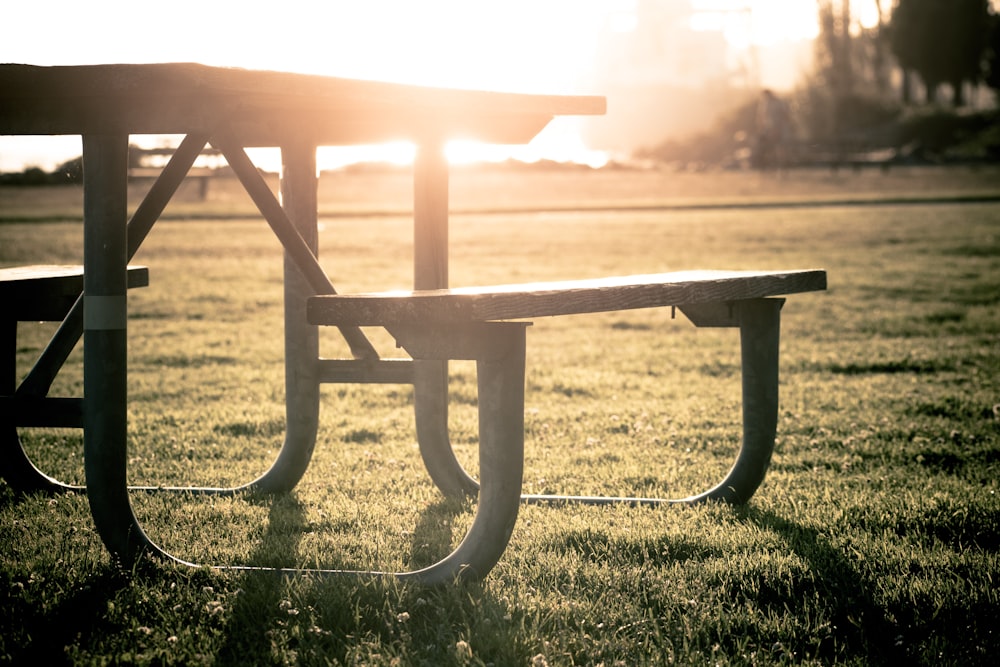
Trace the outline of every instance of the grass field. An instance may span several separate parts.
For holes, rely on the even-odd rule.
[[[764,485],[748,505],[650,509],[525,506],[500,565],[480,584],[434,590],[383,580],[279,578],[157,566],[117,572],[94,531],[84,496],[17,496],[0,481],[0,661],[18,664],[642,665],[647,664],[993,664],[1000,647],[1000,298],[1000,204],[976,200],[998,193],[996,172],[915,169],[909,172],[679,175],[640,172],[458,173],[452,183],[452,284],[571,278],[700,268],[747,269],[826,268],[829,291],[790,297],[783,311],[781,403],[775,459]],[[264,471],[280,445],[284,424],[280,260],[277,243],[240,194],[215,184],[207,203],[182,194],[135,259],[151,268],[151,285],[130,294],[130,480],[138,484],[234,484]],[[539,320],[528,332],[525,492],[686,496],[719,480],[731,463],[740,434],[738,345],[735,331],[695,328],[666,309]],[[179,557],[205,563],[344,568],[408,568],[433,562],[463,535],[476,506],[442,500],[427,478],[416,450],[409,386],[324,386],[319,442],[312,466],[293,494],[230,499],[134,494],[135,513],[153,540]],[[406,287],[412,278],[406,175],[364,173],[323,179],[321,259],[341,291]],[[0,265],[81,260],[78,190],[0,191]],[[25,429],[21,438],[40,468],[66,481],[83,482],[80,432]],[[476,469],[475,369],[453,363],[452,438],[461,460]],[[16,353],[23,372],[53,327],[26,324]],[[75,362],[60,377],[53,394],[79,393],[81,373]],[[324,333],[323,354],[341,355],[344,345]],[[881,205],[835,205],[862,198]],[[393,342],[375,336],[387,354]]]

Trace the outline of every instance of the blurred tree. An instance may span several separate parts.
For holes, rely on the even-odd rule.
[[[35,166],[26,168],[22,173],[19,184],[35,186],[48,184],[48,175],[42,168]]]
[[[887,31],[890,47],[904,73],[904,101],[910,101],[905,79],[910,71],[916,73],[925,85],[927,102],[935,102],[941,85],[947,83],[953,90],[953,104],[957,107],[965,104],[964,85],[982,80],[989,25],[989,0],[897,0]]]
[[[885,22],[888,13],[883,0],[873,0],[876,10],[877,23],[873,32],[874,37],[871,41],[872,63],[871,62],[875,87],[878,92],[882,93],[889,89],[890,79],[885,49],[886,45],[883,38]]]
[[[834,93],[835,97],[844,97],[852,92],[854,85],[854,70],[852,63],[851,13],[849,0],[818,0],[818,11],[820,34],[817,42],[819,69]]]
[[[821,84],[829,96],[831,134],[835,136],[841,134],[844,130],[845,119],[844,106],[852,94],[854,87],[854,69],[852,61],[851,13],[849,0],[817,0],[820,34],[816,42],[817,74]]]
[[[987,85],[996,90],[1000,90],[1000,14],[991,13],[989,20],[989,36],[987,48],[984,81]]]
[[[880,30],[887,7],[882,0],[874,0],[879,20],[875,27],[865,28],[857,18],[857,7],[848,0],[817,0],[817,5],[820,33],[816,41],[816,66],[813,85],[798,98],[796,105],[800,112],[799,116],[807,135],[814,140],[826,143],[847,141],[848,135],[857,135],[889,120],[897,111],[887,101],[891,78],[885,41]]]
[[[83,171],[82,157],[77,157],[60,164],[53,173],[53,181],[59,183],[82,183]]]

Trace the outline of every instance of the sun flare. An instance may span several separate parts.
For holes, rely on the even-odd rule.
[[[87,3],[53,0],[45,4],[17,2],[5,7],[0,29],[0,61],[48,65],[73,65],[107,63],[198,62],[209,65],[275,70],[433,86],[547,94],[604,94],[607,87],[607,53],[602,54],[602,41],[610,34],[635,30],[652,0],[508,0],[502,4],[474,0],[370,0],[365,2],[290,0],[275,4],[193,0],[172,0],[168,11],[151,11],[131,0],[95,0]],[[457,144],[447,150],[452,161],[519,159],[526,160],[550,159],[600,165],[609,156],[588,147],[582,139],[581,124],[574,118],[557,118],[527,147],[503,147]],[[795,0],[732,0],[742,6],[753,6],[756,39],[815,29],[815,3]],[[397,146],[338,148],[321,153],[328,167],[368,158],[395,163],[412,159],[412,147]],[[0,147],[0,169],[11,168],[10,161],[23,158],[25,151],[4,139]],[[726,4],[730,0],[691,0],[691,7]],[[725,32],[730,41],[741,39],[738,31]],[[62,156],[48,168],[72,156]]]

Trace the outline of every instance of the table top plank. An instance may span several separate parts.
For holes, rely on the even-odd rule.
[[[320,145],[366,144],[400,140],[465,139],[504,144],[528,143],[555,115],[597,115],[605,113],[605,98],[597,96],[541,95],[439,88],[283,72],[207,66],[195,63],[161,63],[45,67],[21,64],[0,64],[0,134],[76,134],[113,131],[134,134],[183,134],[234,131],[246,147],[278,145],[305,137]]]

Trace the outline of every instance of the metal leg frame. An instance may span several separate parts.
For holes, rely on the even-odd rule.
[[[455,551],[443,560],[427,569],[413,573],[414,578],[427,583],[445,583],[458,577],[476,579],[484,577],[499,560],[509,541],[518,513],[523,474],[524,440],[525,323],[492,323],[447,331],[420,331],[394,332],[401,345],[416,358],[433,358],[441,356],[452,359],[476,359],[478,381],[480,482],[478,511],[469,532]],[[443,338],[449,349],[441,351],[432,349],[441,345]]]
[[[747,502],[763,480],[773,451],[778,405],[778,361],[781,299],[761,299],[730,304],[718,303],[689,306],[682,309],[697,326],[740,328],[743,388],[743,440],[735,464],[720,484],[703,493],[680,499],[613,497],[524,495],[522,501],[528,503],[555,502],[576,502],[594,504],[626,503],[633,505],[654,505],[670,503],[692,503],[711,499],[739,503]],[[476,496],[479,486],[457,460],[448,436],[448,382],[446,361],[415,361],[414,369],[415,420],[420,451],[429,474],[441,492],[450,497]],[[448,170],[439,146],[430,142],[420,147],[415,166],[415,289],[448,288]]]
[[[172,489],[202,494],[229,495],[250,492],[277,493],[292,490],[307,469],[315,446],[319,409],[319,357],[318,328],[306,323],[305,306],[307,296],[333,290],[315,259],[318,249],[317,204],[317,185],[315,147],[308,143],[282,147],[281,205],[275,198],[241,147],[222,138],[218,143],[230,164],[266,219],[282,240],[288,239],[284,259],[284,317],[285,339],[286,433],[277,457],[266,471],[250,482],[236,487],[190,487]],[[362,347],[368,342],[358,332],[352,340]],[[317,281],[317,269],[320,275],[318,288],[312,287]]]
[[[223,138],[224,152],[246,188],[287,249],[284,266],[287,430],[285,440],[273,465],[253,481],[236,487],[131,487],[135,490],[172,491],[226,495],[247,492],[282,492],[294,488],[309,464],[315,443],[319,408],[318,328],[305,323],[305,298],[317,293],[331,293],[334,289],[316,262],[317,244],[317,224],[315,147],[310,144],[283,147],[282,205],[277,202],[240,146]],[[210,137],[193,135],[186,137],[127,225],[127,259],[133,257]],[[22,400],[45,397],[57,374],[84,332],[84,299],[81,295],[28,375],[15,390],[7,392]],[[2,426],[3,452],[1,475],[16,490],[21,493],[83,491],[84,487],[67,484],[42,473],[30,460],[19,439],[15,424]],[[345,336],[359,359],[377,358],[377,354],[357,328],[345,331]],[[93,186],[102,193],[118,189],[120,185],[110,183],[115,177],[126,183],[125,175],[117,174],[106,183]],[[412,381],[408,368],[401,374],[393,363],[389,379]],[[5,337],[16,336],[16,321],[5,327]],[[94,203],[89,215],[98,215],[99,207]],[[14,369],[3,372],[13,381]],[[71,425],[84,426],[80,420]],[[3,345],[9,349],[14,341]]]
[[[291,490],[301,478],[309,464],[314,449],[318,426],[319,402],[318,359],[319,355],[318,328],[307,323],[305,312],[306,298],[313,292],[290,255],[286,252],[284,259],[285,384],[286,388],[286,435],[278,456],[270,468],[246,487],[255,491],[278,492]],[[283,206],[291,222],[313,254],[318,253],[317,194],[315,148],[309,145],[282,148],[283,167],[281,182]]]
[[[703,493],[682,500],[681,502],[696,502],[706,500],[720,500],[740,505],[750,500],[763,481],[770,464],[775,441],[779,400],[779,358],[780,312],[785,300],[772,298],[740,302],[734,306],[739,322],[741,345],[743,437],[740,451],[734,464],[726,476],[718,485]]]
[[[83,137],[84,181],[84,455],[88,499],[98,533],[114,557],[123,563],[133,563],[140,554],[155,548],[139,526],[130,506],[126,481],[127,449],[126,260],[127,254],[126,215],[128,134],[115,135],[87,135]]]
[[[741,351],[743,433],[741,447],[733,466],[721,482],[707,491],[684,498],[656,498],[620,496],[522,495],[520,501],[531,504],[544,503],[619,504],[638,505],[689,504],[712,500],[740,504],[748,502],[763,481],[770,463],[775,441],[778,408],[780,312],[785,299],[758,299],[731,303],[719,303],[685,307],[684,311],[698,327],[738,327],[740,331]],[[435,377],[416,387],[418,436],[428,470],[445,470],[438,476],[446,480],[468,479],[468,486],[457,487],[438,482],[439,488],[448,495],[475,495],[478,486],[459,465],[450,447],[447,434],[447,380]]]
[[[185,138],[128,223],[127,228],[127,260],[132,258],[182,181],[207,141],[209,137],[192,135]],[[83,334],[84,326],[84,298],[81,294],[29,373],[17,387],[10,386],[8,394],[20,401],[42,400],[53,401],[46,398],[56,376]],[[37,468],[24,450],[19,438],[16,423],[3,425],[3,454],[1,475],[13,489],[21,493],[82,491],[83,487],[68,484],[48,476]],[[80,427],[82,416],[57,417],[53,415],[51,421],[38,425]],[[4,382],[14,382],[14,369],[5,372]],[[11,336],[16,335],[16,321],[9,330]],[[13,342],[3,345],[9,349]]]
[[[421,451],[436,483],[449,493],[479,492],[479,506],[469,533],[452,553],[430,567],[408,572],[310,570],[315,573],[394,576],[432,584],[485,576],[506,549],[521,502],[567,502],[653,504],[714,499],[745,503],[763,480],[773,449],[777,414],[779,315],[782,299],[761,299],[729,305],[728,317],[703,312],[696,308],[684,311],[700,326],[740,326],[742,355],[744,438],[736,463],[721,484],[702,494],[678,500],[565,496],[522,496],[525,323],[485,323],[436,331],[415,328],[392,332],[416,361],[400,373],[392,363],[379,360],[360,330],[342,330],[358,360],[343,363],[364,365],[370,376],[415,382]],[[83,323],[85,342],[84,450],[88,496],[98,532],[116,559],[128,565],[145,553],[184,564],[151,542],[139,525],[130,505],[126,480],[126,269],[130,237],[124,231],[128,135],[85,136],[85,300]],[[212,492],[234,492],[248,489],[285,490],[292,488],[307,468],[315,441],[320,376],[315,327],[304,326],[303,303],[306,294],[334,292],[315,257],[315,180],[311,200],[294,182],[315,169],[313,147],[288,148],[287,172],[289,209],[276,208],[253,180],[256,171],[241,163],[242,150],[224,143],[221,148],[286,248],[286,336],[289,436],[272,469],[250,484],[236,489],[205,489]],[[477,360],[480,421],[480,484],[476,484],[458,464],[447,440],[447,390],[446,363],[449,358]],[[360,373],[354,366],[337,368],[347,378]],[[237,567],[221,569],[254,570],[262,568]]]
[[[126,206],[127,135],[84,136],[85,184],[85,302],[83,314],[84,346],[84,453],[88,497],[98,533],[117,561],[126,566],[147,555],[191,566],[155,545],[143,531],[131,507],[127,483],[126,352],[127,311],[125,277],[128,241],[124,223]],[[415,357],[432,363],[453,358],[476,359],[479,376],[481,484],[479,507],[469,532],[456,549],[438,563],[417,571],[393,573],[370,571],[317,570],[313,573],[393,576],[433,584],[483,576],[496,564],[507,545],[518,513],[523,461],[524,323],[494,323],[450,332],[397,331],[402,345]],[[285,445],[271,470],[242,489],[280,490],[293,486],[307,467],[314,443],[318,406],[317,338],[315,328],[304,325],[304,296],[333,286],[318,285],[310,263],[295,255],[303,246],[315,264],[315,237],[303,241],[301,231],[315,229],[315,202],[296,190],[288,201],[298,201],[288,213],[274,211],[261,193],[257,192],[291,258],[286,259],[286,335],[289,429],[305,436]],[[301,147],[288,151],[296,167],[311,171],[303,158],[312,149]],[[393,367],[386,375],[412,378],[412,373],[397,373]],[[365,357],[365,339],[355,345]],[[363,364],[379,363],[369,357],[358,360]],[[262,568],[236,567],[220,569],[255,570]],[[243,168],[236,154],[237,173]],[[290,224],[298,216],[300,225]]]
[[[449,277],[449,219],[449,171],[443,145],[439,142],[429,141],[419,146],[414,166],[414,289],[440,289],[448,287]],[[421,456],[431,478],[442,493],[449,497],[474,497],[478,492],[478,484],[464,469],[456,458],[449,438],[448,419],[448,360],[422,360],[414,362],[414,404],[417,435]]]
[[[458,581],[482,579],[494,567],[506,549],[518,515],[523,471],[524,429],[525,333],[528,323],[491,323],[440,330],[417,328],[392,331],[398,341],[416,360],[468,359],[477,361],[479,404],[479,450],[481,478],[477,511],[469,530],[458,546],[440,561],[419,570],[403,572],[316,569],[306,570],[285,569],[267,570],[287,574],[307,573],[321,575],[390,576],[427,585],[451,584]],[[242,567],[218,568],[241,571],[261,571],[265,568]]]
[[[726,304],[709,304],[682,309],[699,326],[739,326],[741,345],[743,435],[741,447],[734,465],[724,479],[716,486],[702,493],[679,499],[632,497],[540,495],[522,495],[522,501],[528,503],[562,503],[651,505],[696,503],[708,500],[718,500],[738,504],[747,502],[763,481],[773,452],[778,410],[778,372],[780,313],[784,299],[758,299]]]

